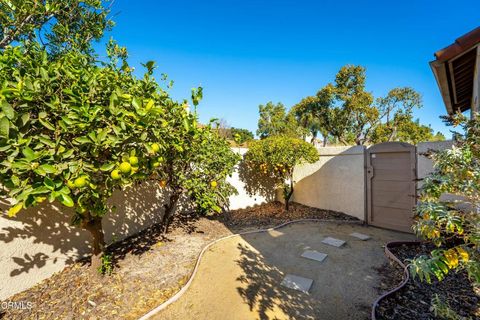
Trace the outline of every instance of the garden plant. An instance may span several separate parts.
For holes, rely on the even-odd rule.
[[[470,277],[476,282],[480,282],[480,217],[479,213],[480,203],[480,117],[476,116],[473,120],[468,120],[461,115],[453,119],[454,125],[459,125],[465,130],[463,135],[457,135],[459,141],[450,149],[433,153],[434,169],[433,173],[426,179],[421,191],[419,202],[416,208],[417,220],[414,229],[418,235],[434,243],[438,247],[428,256],[422,256],[412,261],[410,267],[412,275],[431,283],[432,275],[441,280],[450,272],[465,269]]]
[[[198,123],[197,114],[187,111],[185,104],[171,107],[167,113],[168,130],[163,137],[164,143],[160,157],[153,161],[155,172],[154,177],[167,192],[168,200],[164,206],[165,210],[163,217],[164,230],[168,231],[169,226],[177,210],[178,202],[182,199],[192,206],[197,213],[204,214],[217,213],[221,212],[222,208],[228,205],[228,197],[237,191],[226,180],[232,173],[236,164],[240,161],[240,156],[233,152],[227,140],[219,136],[218,131],[213,129],[211,124],[205,126]],[[198,95],[202,92],[194,91]],[[197,99],[193,99],[195,106]]]
[[[285,203],[285,209],[289,211],[289,202],[294,191],[294,171],[295,167],[303,163],[313,163],[319,160],[319,154],[315,147],[308,143],[299,139],[283,136],[273,136],[262,140],[252,142],[249,146],[249,149],[244,156],[245,163],[248,170],[258,172],[260,178],[265,178],[273,180],[276,184],[276,186],[282,189]]]

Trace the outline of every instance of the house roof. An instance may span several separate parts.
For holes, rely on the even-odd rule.
[[[430,63],[445,104],[448,114],[453,114],[459,111],[463,112],[471,108],[472,102],[474,74],[476,62],[479,54],[480,34],[480,27],[477,28],[456,39],[454,43],[434,53],[436,59]]]

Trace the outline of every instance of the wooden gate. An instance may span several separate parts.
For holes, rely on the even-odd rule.
[[[413,209],[416,203],[416,184],[417,170],[416,147],[407,143],[393,142],[388,142],[375,145],[367,149],[366,154],[366,186],[367,222],[372,225],[389,229],[412,233]]]

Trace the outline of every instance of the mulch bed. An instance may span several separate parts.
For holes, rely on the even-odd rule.
[[[457,273],[451,272],[442,282],[432,278],[432,283],[421,282],[418,278],[415,280],[411,278],[403,288],[392,295],[387,297],[381,301],[377,309],[377,319],[427,320],[428,319],[480,319],[480,287],[469,280],[466,271],[461,271]],[[390,263],[377,270],[383,278],[379,291],[384,292],[397,286],[403,280],[403,270],[396,264]],[[428,255],[433,247],[427,244],[420,245],[404,245],[391,250],[397,257],[407,265],[407,260],[422,255]],[[436,296],[459,317],[446,318],[435,315],[432,306],[432,300]]]
[[[316,219],[348,221],[358,221],[358,219],[340,212],[315,208],[310,207],[296,203],[291,203],[288,213],[284,211],[284,204],[278,202],[273,202],[248,208],[231,211],[218,216],[217,220],[223,223],[231,229],[237,232],[245,231],[250,229],[267,228],[275,226],[293,220],[313,218]]]
[[[15,319],[137,319],[175,294],[187,281],[202,248],[210,242],[223,236],[248,230],[271,227],[287,221],[305,218],[352,220],[356,219],[340,213],[312,208],[294,203],[286,214],[281,203],[276,202],[245,209],[228,212],[212,218],[198,217],[194,215],[178,217],[174,222],[170,232],[166,235],[161,233],[161,225],[154,225],[133,236],[109,246],[108,252],[112,257],[115,268],[112,274],[108,276],[92,275],[88,261],[80,261],[69,266],[33,287],[9,298],[8,301],[17,302],[21,301],[33,303],[33,308],[24,310],[14,309],[0,310],[0,318]]]

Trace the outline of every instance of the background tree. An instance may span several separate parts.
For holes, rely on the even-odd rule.
[[[310,141],[313,145],[320,131],[324,138],[324,146],[326,142],[326,132],[320,125],[319,118],[314,115],[313,111],[316,106],[317,100],[315,97],[306,97],[297,104],[293,106],[290,112],[295,118],[300,127],[304,129],[303,136],[304,141],[310,134]]]
[[[250,131],[246,129],[232,127],[231,130],[231,138],[235,140],[236,143],[241,145],[249,141],[254,140],[254,134]]]
[[[372,132],[369,142],[374,144],[377,143],[393,141],[399,141],[414,144],[425,141],[444,141],[445,139],[444,135],[438,132],[434,135],[433,129],[430,126],[422,125],[417,118],[414,122],[411,115],[399,114],[395,114],[394,119],[389,121],[393,124],[382,123],[378,124]]]
[[[301,132],[293,114],[287,114],[285,106],[281,103],[274,104],[273,102],[269,102],[265,105],[259,105],[259,115],[257,135],[262,139],[272,136],[276,136],[283,135],[295,137],[301,137]]]
[[[379,117],[379,113],[373,104],[374,98],[370,92],[365,91],[365,83],[366,79],[365,68],[360,66],[346,65],[340,69],[336,76],[334,93],[335,97],[335,103],[334,107],[342,111],[336,111],[336,123],[343,121],[345,130],[342,139],[345,139],[345,135],[350,137],[356,145],[361,145],[366,142],[369,128],[371,128],[371,124]]]
[[[369,139],[374,143],[394,141],[400,141],[412,143],[416,143],[422,141],[428,141],[433,138],[433,132],[430,127],[420,124],[418,118],[415,122],[413,119],[413,109],[422,107],[422,99],[420,94],[410,87],[396,88],[389,91],[386,97],[378,98],[376,104],[379,111],[379,116],[377,120],[371,124],[371,128],[366,135],[373,135]]]
[[[430,127],[420,124],[418,120],[413,121],[413,109],[422,107],[421,95],[410,87],[394,88],[383,98],[374,99],[373,95],[365,90],[366,74],[364,68],[360,66],[346,65],[339,70],[333,84],[328,84],[317,92],[316,97],[309,97],[303,100],[299,105],[308,104],[308,107],[301,108],[304,120],[309,119],[307,113],[318,120],[318,125],[324,132],[324,142],[328,136],[343,144],[355,144],[360,145],[391,141],[401,141],[415,143],[435,139],[442,139],[440,135],[434,136]]]
[[[218,133],[219,136],[226,139],[233,139],[231,133],[231,127],[225,119],[219,119],[219,120],[215,122],[215,129]]]
[[[27,0],[6,0],[0,2],[0,49],[4,49],[7,45],[24,41],[41,45],[50,54],[59,54],[74,49],[86,53],[92,53],[91,46],[92,40],[98,40],[113,26],[113,22],[108,18],[109,8],[105,6],[109,1],[95,0],[53,0],[49,1]]]
[[[294,191],[294,182],[293,175],[295,167],[303,163],[313,163],[319,160],[319,154],[315,147],[308,143],[302,140],[294,138],[282,136],[275,136],[252,142],[247,152],[244,156],[245,163],[248,169],[261,173],[266,178],[270,180],[274,180],[279,188],[282,188],[285,202],[285,209],[289,211],[289,202]]]
[[[434,243],[437,248],[431,252],[431,256],[422,256],[412,261],[410,271],[414,277],[419,276],[421,280],[431,281],[432,275],[441,280],[452,270],[466,270],[471,278],[480,284],[480,216],[478,212],[480,204],[480,117],[467,121],[465,117],[459,116],[452,120],[463,127],[465,134],[458,134],[459,140],[453,148],[432,154],[434,165],[434,170],[425,181],[421,191],[419,202],[416,208],[416,222],[414,229],[418,235]],[[446,193],[455,197],[444,197]]]

